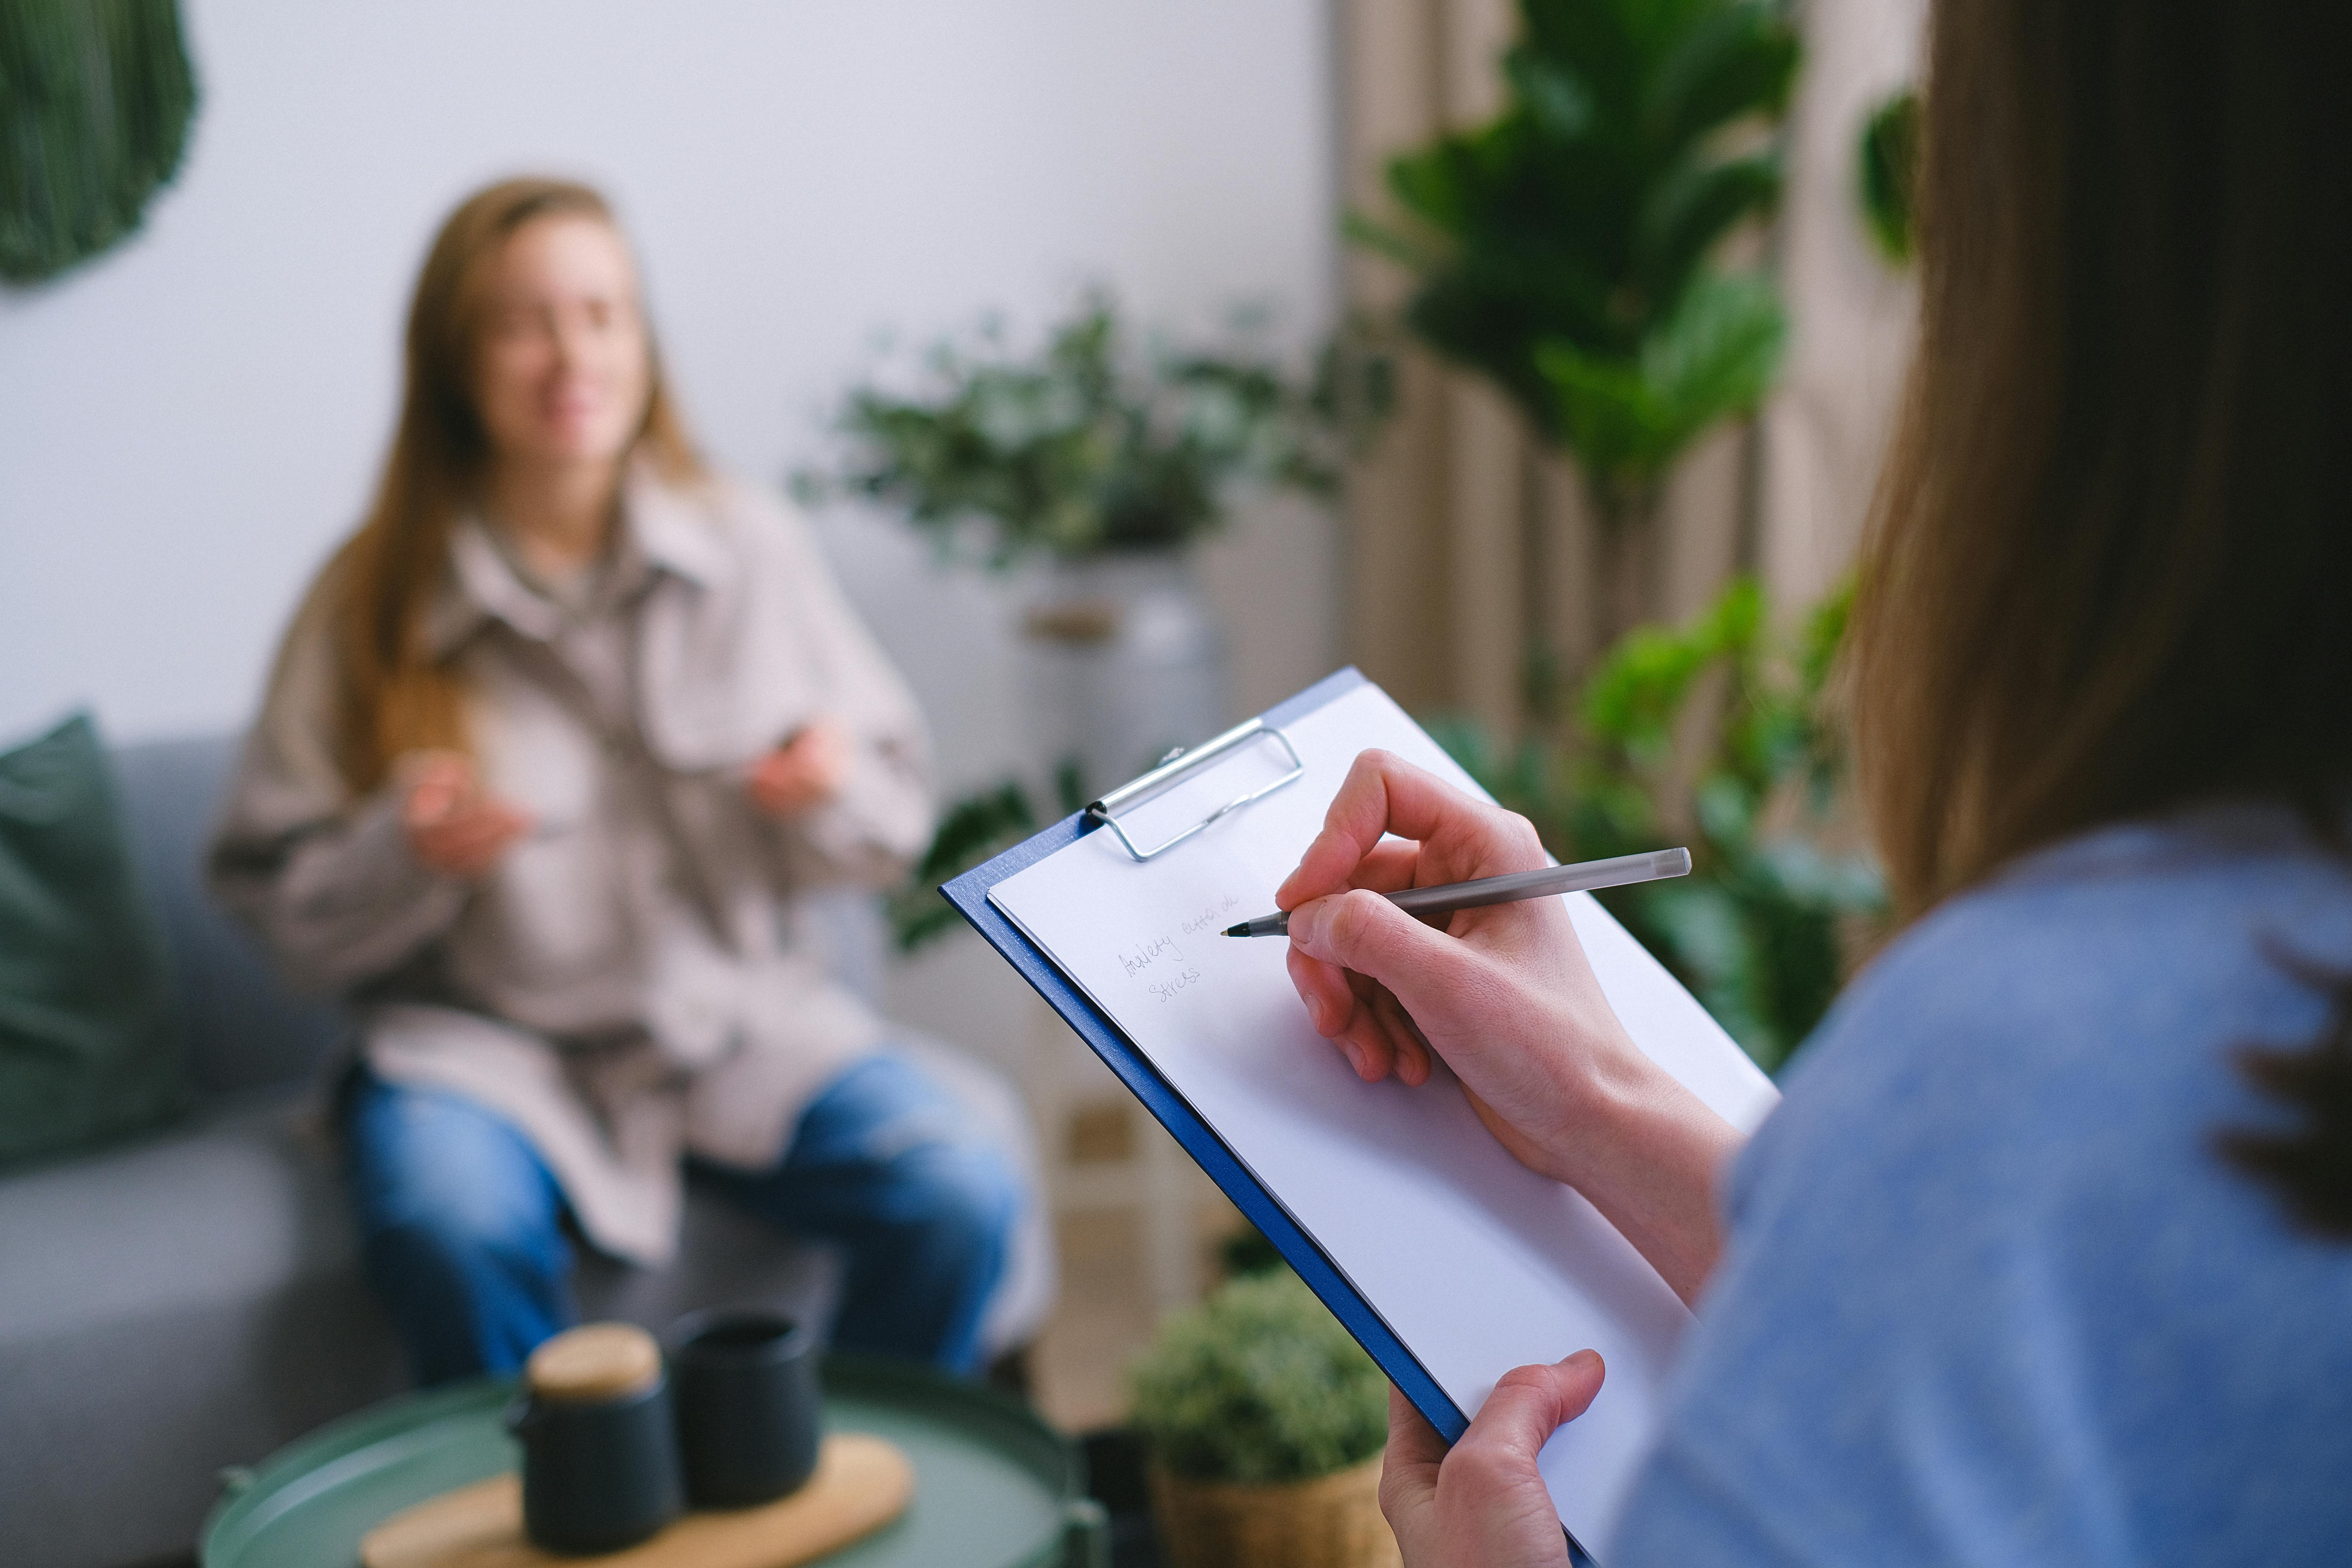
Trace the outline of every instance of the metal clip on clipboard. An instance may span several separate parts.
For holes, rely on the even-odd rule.
[[[1150,771],[1086,806],[1085,815],[1111,830],[1133,859],[1146,862],[1200,833],[1226,816],[1297,781],[1306,772],[1302,758],[1283,731],[1255,718],[1189,751],[1179,748]],[[1289,770],[1278,777],[1223,804],[1165,841],[1146,849],[1138,845],[1115,814],[1122,808],[1139,805],[1165,793],[1199,768],[1261,740],[1272,740],[1289,757]]]

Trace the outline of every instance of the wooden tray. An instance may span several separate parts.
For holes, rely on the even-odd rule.
[[[617,1552],[589,1557],[562,1557],[544,1552],[525,1539],[520,1477],[510,1472],[443,1494],[393,1517],[362,1539],[360,1553],[363,1568],[794,1568],[856,1541],[900,1515],[914,1493],[914,1467],[895,1445],[865,1434],[838,1434],[824,1439],[816,1469],[803,1488],[779,1501],[743,1510],[688,1512],[646,1541]]]

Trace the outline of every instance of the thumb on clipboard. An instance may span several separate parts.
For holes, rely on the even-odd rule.
[[[1462,1438],[1450,1447],[1401,1392],[1391,1390],[1389,1435],[1380,1495],[1381,1508],[1398,1541],[1407,1568],[1564,1568],[1570,1559],[1556,1510],[1535,1465],[1538,1454],[1558,1427],[1583,1414],[1603,1384],[1602,1358],[1585,1349],[1555,1364],[1521,1367],[1505,1374]]]

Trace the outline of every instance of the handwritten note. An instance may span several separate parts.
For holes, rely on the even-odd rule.
[[[1128,978],[1138,978],[1155,966],[1172,963],[1181,964],[1182,961],[1181,951],[1176,948],[1172,938],[1162,935],[1137,944],[1132,950],[1119,953],[1119,961]]]
[[[1147,994],[1163,1005],[1202,980],[1202,970],[1185,955],[1195,941],[1218,941],[1224,927],[1236,923],[1232,913],[1243,906],[1240,895],[1228,893],[1180,922],[1183,942],[1165,933],[1142,940],[1118,953],[1118,961],[1127,978],[1141,984]]]
[[[1227,927],[1238,923],[1235,915],[1242,907],[1242,900],[1237,894],[1228,893],[1213,905],[1186,920],[1181,927],[1185,935],[1190,936],[1205,933],[1220,933]]]

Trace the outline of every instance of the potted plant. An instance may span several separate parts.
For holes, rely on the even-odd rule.
[[[1377,1507],[1381,1449],[1385,1439],[1387,1384],[1378,1368],[1295,1274],[1282,1268],[1229,1280],[1199,1307],[1171,1321],[1132,1373],[1133,1421],[1148,1444],[1153,1510],[1171,1568],[1370,1568],[1399,1563],[1398,1547]]]
[[[1489,379],[1519,407],[1538,438],[1576,459],[1598,521],[1591,617],[1603,647],[1646,616],[1654,593],[1654,521],[1666,475],[1694,440],[1725,418],[1754,410],[1778,372],[1786,322],[1774,286],[1761,269],[1724,267],[1722,240],[1774,205],[1781,186],[1780,158],[1768,135],[1784,113],[1801,48],[1782,5],[1763,0],[1520,0],[1521,35],[1504,60],[1508,100],[1492,122],[1444,136],[1389,165],[1396,221],[1350,217],[1352,237],[1399,259],[1416,276],[1404,322],[1439,354]]]
[[[1171,745],[1195,743],[1224,725],[1222,637],[1192,572],[1190,548],[1222,527],[1236,493],[1249,487],[1330,493],[1348,444],[1378,404],[1380,369],[1349,334],[1335,338],[1310,376],[1294,375],[1263,347],[1263,320],[1237,316],[1232,342],[1216,351],[1138,344],[1108,296],[1095,291],[1049,331],[1038,353],[1016,353],[993,324],[974,342],[940,343],[926,355],[913,390],[871,385],[852,392],[836,423],[848,451],[835,473],[802,478],[803,493],[845,492],[895,508],[932,537],[944,555],[1001,569],[1040,557],[1050,564],[1022,623],[1036,658],[1036,717],[1069,724],[1066,732],[1037,737],[1045,756],[1076,758],[1087,787],[1100,791],[1153,763]]]

